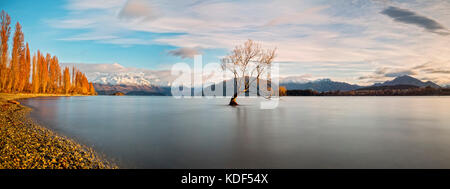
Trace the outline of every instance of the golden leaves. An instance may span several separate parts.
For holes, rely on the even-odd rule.
[[[17,22],[12,42],[13,42],[13,46],[11,50],[11,58],[8,54],[8,41],[11,29],[10,24],[10,17],[6,12],[2,11],[0,16],[2,28],[0,27],[1,40],[0,47],[1,51],[0,64],[0,91],[10,93],[22,92],[33,93],[67,94],[70,93],[75,94],[92,95],[96,95],[96,93],[92,83],[89,83],[85,75],[74,68],[72,74],[73,74],[72,85],[70,81],[70,74],[68,69],[61,72],[61,67],[58,59],[56,56],[52,56],[48,53],[45,55],[38,50],[31,59],[29,44],[24,45],[24,35],[19,22]],[[31,79],[31,84],[30,81],[30,72],[32,72]]]

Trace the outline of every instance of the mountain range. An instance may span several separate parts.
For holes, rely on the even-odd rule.
[[[155,96],[170,96],[171,94],[171,88],[169,87],[160,86],[144,85],[129,85],[121,84],[115,85],[111,84],[107,84],[93,83],[94,87],[99,95],[112,95],[118,92],[120,92],[127,95],[134,95]]]
[[[423,82],[423,81],[407,75],[399,76],[392,80],[381,83],[376,83],[369,86],[365,86],[355,85],[343,82],[339,82],[333,81],[329,79],[323,79],[301,83],[291,83],[293,82],[285,83],[280,83],[280,86],[285,86],[289,90],[304,90],[309,89],[314,90],[319,92],[338,91],[348,91],[360,89],[375,89],[374,87],[381,89],[385,86],[390,86],[389,89],[395,89],[397,85],[398,87],[403,89],[408,86],[412,88],[417,87],[424,87],[429,86],[435,88],[440,88],[440,86],[430,81]]]
[[[404,85],[409,85],[421,87],[425,87],[429,86],[435,88],[440,88],[440,86],[430,81],[424,82],[420,80],[410,76],[406,75],[395,78],[394,80],[388,81],[381,83],[376,83],[372,86],[385,86]]]
[[[280,83],[280,86],[285,86],[287,90],[304,90],[309,89],[314,90],[320,92],[335,91],[339,90],[340,91],[348,91],[355,90],[359,88],[361,88],[362,87],[358,85],[354,85],[343,82],[339,82],[333,81],[329,79],[321,79],[314,81],[310,81],[301,83],[295,82]]]
[[[395,79],[381,83],[376,83],[369,86],[363,86],[341,82],[333,81],[330,79],[321,79],[313,81],[310,81],[302,79],[281,79],[280,86],[284,86],[288,90],[304,90],[311,89],[319,92],[338,91],[366,90],[387,89],[399,89],[423,87],[429,86],[435,88],[440,88],[440,86],[430,81],[425,82],[410,76],[406,75],[394,78]],[[103,77],[96,77],[100,80],[94,80],[94,87],[99,95],[110,95],[117,92],[121,92],[127,95],[153,95],[166,96],[171,95],[171,88],[167,85],[154,85],[150,84],[150,81],[144,81],[136,77],[130,76],[126,76],[114,79],[109,79],[116,82],[107,83],[108,80]],[[215,87],[223,87],[223,84],[215,84]],[[133,84],[132,80],[139,81]],[[155,82],[155,77],[151,79]],[[228,82],[226,83],[230,84],[233,82]],[[207,89],[211,87],[206,87]]]

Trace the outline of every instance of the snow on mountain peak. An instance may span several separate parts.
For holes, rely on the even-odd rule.
[[[166,86],[170,86],[170,83],[177,77],[171,75],[170,71],[166,70],[153,70],[138,68],[133,68],[125,67],[117,63],[109,64],[93,64],[71,63],[64,63],[63,66],[67,66],[71,67],[74,66],[81,71],[86,74],[87,79],[94,83],[105,84],[118,85],[122,84],[129,85],[143,85]]]
[[[282,83],[306,83],[310,81],[311,80],[309,80],[305,78],[307,76],[287,76],[289,77],[284,77],[279,79],[279,82]]]

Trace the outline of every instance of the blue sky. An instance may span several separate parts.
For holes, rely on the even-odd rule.
[[[179,0],[167,1],[139,0],[39,0],[7,0],[1,2],[1,7],[10,14],[14,23],[18,21],[22,24],[26,40],[34,51],[38,49],[58,56],[61,62],[68,63],[109,64],[117,63],[126,68],[152,70],[168,70],[172,64],[179,62],[191,63],[193,54],[202,53],[205,63],[216,62],[235,46],[248,39],[253,39],[268,48],[278,47],[278,55],[275,61],[281,64],[281,75],[307,79],[330,78],[336,80],[362,84],[386,80],[398,75],[406,74],[443,84],[450,83],[450,13],[450,2],[445,0],[416,1],[412,0],[391,1],[387,0],[315,0],[293,1],[286,0],[276,1],[263,0],[235,1],[183,1]]]
[[[20,22],[23,28],[26,40],[30,45],[31,49],[35,51],[38,49],[58,56],[61,62],[74,63],[119,63],[126,66],[141,68],[160,69],[176,62],[191,62],[188,60],[172,56],[167,52],[178,48],[169,44],[153,44],[149,45],[131,44],[109,44],[94,40],[63,40],[66,38],[87,32],[87,29],[79,28],[67,29],[55,27],[50,23],[56,18],[65,18],[70,19],[70,11],[67,10],[68,1],[43,0],[38,2],[31,0],[21,0],[17,1],[2,1],[2,7],[12,18],[12,23]],[[174,36],[180,34],[174,33],[157,33],[133,31],[122,31],[125,35],[134,37],[152,40],[162,36]],[[216,54],[216,51],[211,51],[212,55]]]

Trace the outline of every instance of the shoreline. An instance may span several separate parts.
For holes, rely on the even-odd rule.
[[[74,140],[59,134],[45,127],[35,123],[32,119],[27,116],[32,109],[26,106],[21,105],[14,100],[37,97],[54,96],[88,96],[86,95],[67,95],[45,94],[18,94],[0,93],[0,135],[1,139],[0,144],[0,169],[109,169],[118,168],[115,164],[109,161],[102,155],[97,153],[91,148],[79,143]]]

